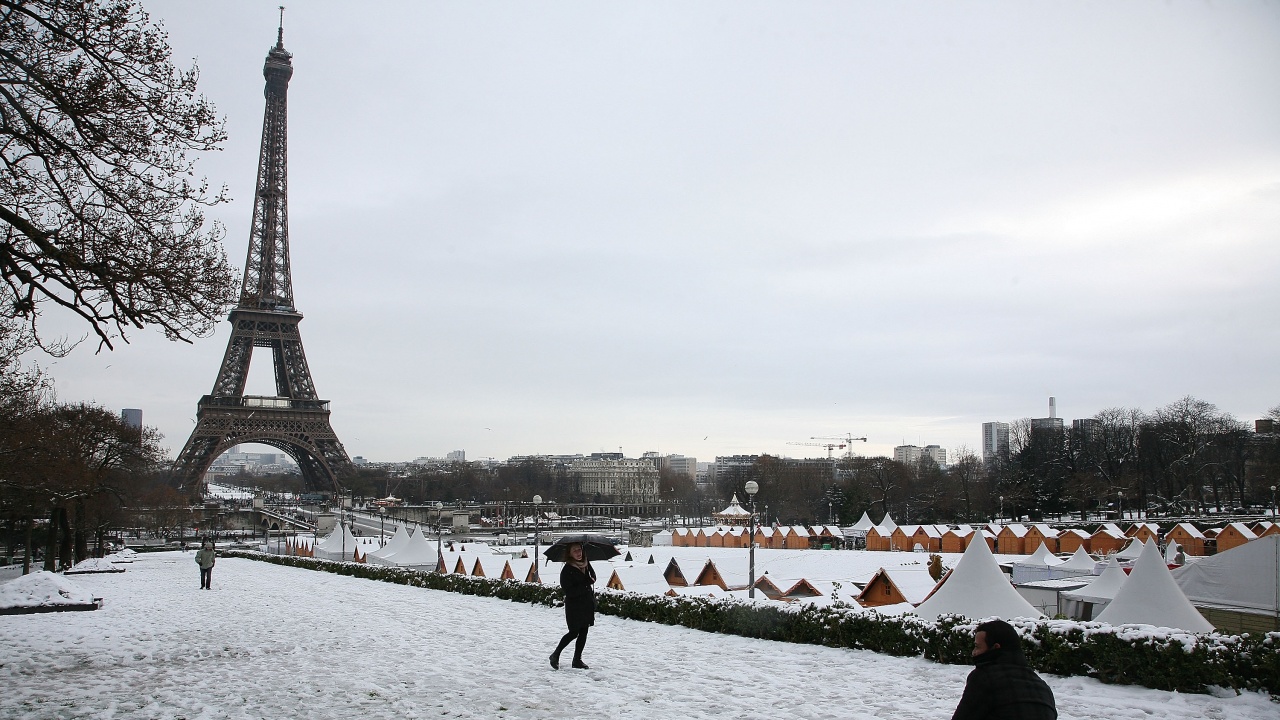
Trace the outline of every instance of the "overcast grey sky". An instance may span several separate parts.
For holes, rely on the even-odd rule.
[[[1280,402],[1280,284],[1280,2],[644,2],[307,2],[286,10],[284,39],[296,67],[289,92],[290,232],[295,293],[308,360],[321,397],[332,401],[332,423],[351,455],[397,461],[464,448],[470,457],[605,451],[681,453],[708,461],[718,454],[757,453],[822,456],[826,450],[785,444],[818,435],[867,435],[862,453],[887,453],[904,442],[978,449],[981,422],[1045,415],[1050,394],[1068,420],[1119,405],[1152,410],[1190,393],[1250,421]],[[226,117],[230,140],[199,169],[235,199],[212,213],[229,227],[225,246],[238,267],[244,264],[263,109],[262,60],[275,39],[278,2],[174,2],[143,3],[166,28],[180,66],[198,60],[203,91]],[[193,426],[197,400],[212,387],[230,330],[224,321],[216,335],[187,347],[146,331],[118,351],[94,356],[91,342],[51,367],[62,399],[141,408],[176,455]],[[258,351],[248,393],[273,394],[269,354]]]

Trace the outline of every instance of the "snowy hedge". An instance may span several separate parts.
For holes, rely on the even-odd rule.
[[[1200,635],[1144,626],[1113,626],[1097,623],[1061,620],[1013,621],[1022,636],[1026,658],[1037,670],[1060,675],[1085,675],[1113,684],[1136,684],[1156,689],[1203,693],[1212,687],[1259,690],[1280,696],[1280,632],[1261,636],[1208,634]],[[933,623],[913,616],[890,616],[846,605],[821,607],[805,604],[758,604],[728,598],[676,597],[607,591],[599,593],[599,613],[630,619],[684,626],[692,629],[780,641],[862,649],[900,656],[919,656],[943,663],[968,664],[976,621],[952,615]],[[418,587],[553,606],[563,603],[559,587],[519,582],[262,553],[229,551],[222,554]]]

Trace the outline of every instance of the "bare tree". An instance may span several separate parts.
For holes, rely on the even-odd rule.
[[[0,269],[6,297],[0,317],[22,320],[29,334],[50,352],[66,352],[67,345],[39,341],[38,322],[43,306],[50,305],[75,313],[107,349],[129,329],[159,326],[170,339],[186,340],[209,333],[233,297],[237,281],[220,242],[224,230],[216,222],[206,229],[202,208],[224,202],[226,188],[211,194],[205,181],[196,179],[189,153],[216,149],[225,133],[212,105],[196,93],[198,70],[176,70],[165,33],[131,0],[0,0],[0,251]]]

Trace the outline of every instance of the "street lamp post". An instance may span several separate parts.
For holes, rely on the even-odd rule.
[[[1000,519],[1003,523],[1004,513],[1003,508],[1004,500],[1004,496],[999,496],[1000,508]]]
[[[1273,496],[1272,501],[1273,499],[1273,519],[1277,517],[1277,485],[1271,485],[1270,488]]]
[[[1124,509],[1123,505],[1124,497],[1124,492],[1122,490],[1118,491],[1117,490],[1119,515],[1120,519],[1124,519]]]
[[[438,553],[437,572],[444,572],[442,550],[442,534],[441,515],[443,507],[443,503],[438,500],[435,504],[437,516],[436,529],[437,527],[437,547]]]
[[[380,547],[385,547],[386,542],[385,537],[385,522],[386,506],[379,506],[378,510],[380,519],[380,532],[379,543]]]
[[[540,506],[543,498],[539,495],[535,495],[532,500],[534,506],[535,532],[534,574],[533,575],[535,581],[540,583],[540,561],[539,557],[540,553]]]
[[[744,488],[750,499],[752,508],[749,520],[749,581],[748,592],[749,598],[754,599],[755,595],[754,591],[755,567],[754,557],[755,541],[755,523],[756,517],[754,497],[758,490],[758,483],[752,479],[746,483]]]

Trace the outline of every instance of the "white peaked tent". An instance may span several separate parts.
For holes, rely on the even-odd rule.
[[[1193,632],[1210,632],[1215,629],[1194,607],[1178,586],[1155,545],[1144,545],[1142,553],[1135,562],[1129,577],[1114,598],[1096,619],[1113,625],[1142,624],[1178,629]]]
[[[1091,620],[1112,601],[1126,581],[1128,576],[1120,566],[1116,558],[1112,557],[1107,560],[1104,571],[1087,586],[1074,590],[1062,592],[1060,602],[1064,614],[1073,619]]]
[[[314,548],[315,555],[324,559],[351,560],[357,545],[356,539],[345,524],[339,523],[332,533],[319,541]]]
[[[389,565],[387,558],[407,546],[410,538],[407,528],[405,523],[399,523],[394,534],[387,544],[378,550],[372,551],[368,554],[368,561],[375,564]]]
[[[977,541],[970,543],[957,564],[931,596],[915,609],[915,614],[925,619],[933,620],[943,614],[958,614],[975,619],[995,616],[1005,619],[1020,617],[1038,618],[1043,616],[1015,590],[997,564],[986,542]]]
[[[1050,552],[1045,544],[1041,544],[1031,556],[1012,562],[1011,580],[1016,584],[1041,580],[1051,579],[1051,568],[1064,563]]]
[[[404,547],[385,558],[387,562],[395,566],[419,568],[436,568],[439,557],[436,543],[428,540],[420,527],[409,539]]]
[[[878,526],[884,530],[886,535],[890,535],[898,526],[896,522],[895,523],[887,511],[884,517]]]
[[[1172,572],[1172,576],[1187,598],[1198,605],[1258,615],[1280,616],[1280,534],[1263,537],[1213,556],[1199,559]]]
[[[1136,560],[1141,554],[1145,546],[1141,540],[1134,538],[1123,548],[1113,555],[1120,560]]]
[[[1059,565],[1052,568],[1050,577],[1054,579],[1076,577],[1094,574],[1097,563],[1080,545],[1071,557]]]
[[[875,525],[874,524],[869,517],[868,513],[864,511],[864,512],[860,519],[853,525],[851,529],[856,532],[865,532]]]

